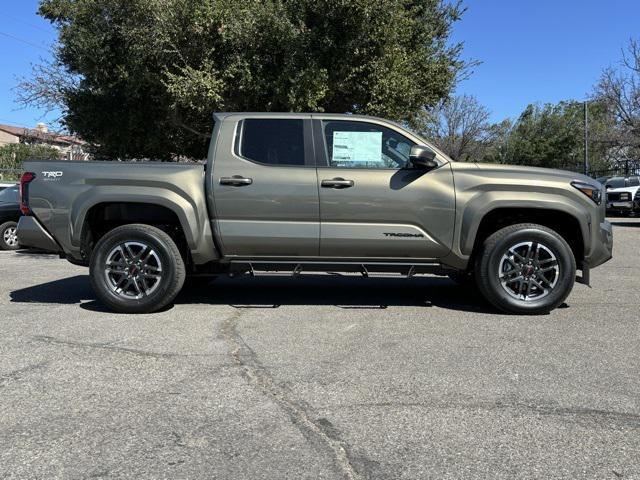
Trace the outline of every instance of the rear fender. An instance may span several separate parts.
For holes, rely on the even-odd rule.
[[[104,185],[106,186],[96,186],[84,192],[76,197],[71,205],[70,218],[74,220],[70,228],[72,246],[80,250],[82,239],[82,230],[89,210],[96,205],[104,203],[140,203],[157,205],[168,209],[175,213],[179,221],[195,263],[205,263],[218,257],[212,238],[211,229],[206,217],[206,211],[202,212],[185,197],[166,189],[159,190],[153,187],[137,187],[133,193],[130,186]]]

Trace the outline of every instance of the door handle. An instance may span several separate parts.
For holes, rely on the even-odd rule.
[[[329,188],[340,189],[349,188],[355,185],[353,180],[346,180],[342,178],[338,177],[331,180],[326,179],[321,181],[321,186],[324,188]]]
[[[231,177],[221,177],[219,181],[220,185],[239,186],[244,186],[251,185],[254,181],[250,178],[243,177],[239,175],[236,175]]]

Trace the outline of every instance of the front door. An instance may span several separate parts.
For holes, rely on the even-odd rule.
[[[417,143],[410,139],[403,130],[389,124],[368,120],[350,120],[318,119],[314,118],[314,134],[318,168],[321,231],[320,252],[322,257],[338,258],[435,259],[445,256],[452,248],[455,212],[455,198],[452,172],[448,162],[442,158],[440,168],[428,171],[411,168],[409,161],[410,148]]]
[[[239,116],[236,122],[227,120],[223,123],[215,153],[212,180],[215,216],[212,222],[222,243],[221,247],[225,256],[276,257],[317,256],[319,252],[319,201],[316,172],[311,143],[311,119],[299,116],[283,117],[252,117]]]

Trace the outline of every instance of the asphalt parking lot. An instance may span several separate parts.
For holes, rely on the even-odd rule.
[[[172,307],[154,315],[118,315],[105,311],[90,289],[86,270],[52,256],[0,251],[0,478],[412,479],[423,478],[640,478],[640,220],[616,217],[614,259],[592,272],[592,289],[578,284],[563,307],[540,318],[498,315],[474,293],[443,278],[430,277],[412,280],[312,277],[298,278],[221,278],[184,291]]]

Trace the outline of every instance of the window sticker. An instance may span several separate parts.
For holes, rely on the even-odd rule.
[[[342,163],[349,162],[380,163],[382,160],[382,132],[362,132],[344,131],[346,132],[334,131],[333,137],[332,161]]]

